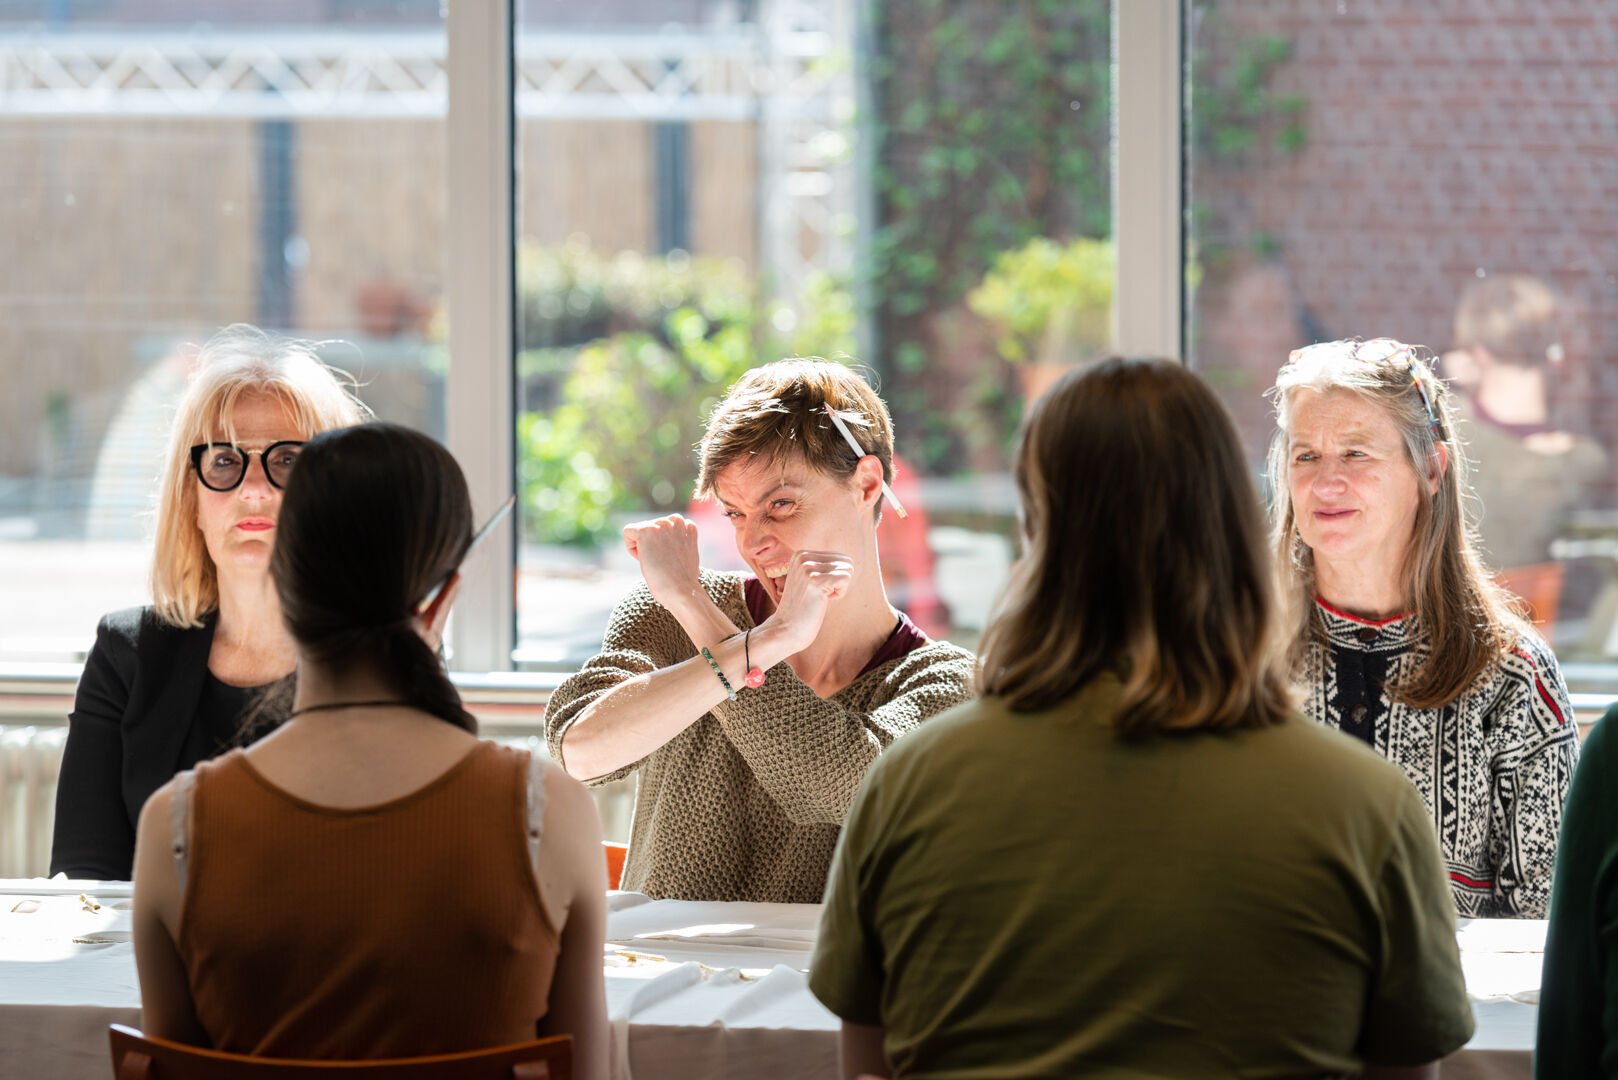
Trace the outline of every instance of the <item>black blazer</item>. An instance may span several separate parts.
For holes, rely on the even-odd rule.
[[[112,880],[131,880],[136,824],[146,799],[177,772],[197,764],[184,759],[190,728],[195,723],[214,632],[215,614],[208,614],[201,628],[179,629],[162,623],[151,608],[130,608],[103,617],[78,685],[58,783],[50,873],[66,872],[70,877]]]

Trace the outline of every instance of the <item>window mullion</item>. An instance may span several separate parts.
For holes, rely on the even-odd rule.
[[[466,473],[476,516],[488,514],[515,489],[513,386],[514,382],[513,25],[511,0],[455,0],[447,5],[448,57],[447,178],[449,357],[446,417],[448,444]],[[452,665],[462,671],[510,670],[515,631],[515,518],[514,514],[488,540],[466,571],[451,632]]]

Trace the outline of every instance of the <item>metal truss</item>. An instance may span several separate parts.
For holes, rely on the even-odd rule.
[[[446,107],[445,40],[443,33],[335,34],[203,34],[136,32],[114,34],[66,32],[0,35],[0,113],[7,117],[121,116],[303,119],[317,117],[353,118],[443,116]]]
[[[853,268],[856,239],[857,182],[853,141],[856,94],[854,63],[855,0],[768,0],[760,6],[768,92],[760,95],[761,259],[775,279],[769,283],[778,297],[800,298],[807,279],[816,272],[846,273]]]
[[[445,115],[447,97],[446,42],[443,32],[406,33],[201,34],[133,32],[122,34],[45,33],[0,35],[0,112],[10,116],[123,115],[301,118],[377,118]],[[528,34],[517,37],[516,95],[520,116],[577,119],[746,120],[757,115],[757,76],[763,52],[757,32],[739,28],[711,33],[649,34]]]
[[[513,86],[517,115],[522,118],[758,123],[760,148],[761,262],[777,296],[796,298],[808,274],[845,270],[852,264],[852,25],[854,0],[763,0],[757,22],[699,31],[602,33],[527,32],[516,36]],[[0,118],[187,117],[307,120],[338,119],[441,118],[447,115],[446,39],[443,32],[281,32],[35,32],[0,34]]]

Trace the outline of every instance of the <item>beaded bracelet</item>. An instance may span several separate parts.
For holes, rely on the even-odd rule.
[[[737,695],[710,651],[707,647],[701,647],[701,653],[723,686],[729,700],[737,700]]]
[[[757,688],[761,686],[767,677],[764,671],[751,665],[750,658],[750,639],[751,627],[744,633],[744,663],[746,670],[744,681],[749,688]]]

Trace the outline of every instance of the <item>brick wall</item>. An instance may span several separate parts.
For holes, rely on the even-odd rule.
[[[1229,259],[1208,268],[1192,306],[1192,356],[1232,403],[1255,455],[1268,437],[1268,411],[1256,395],[1269,385],[1288,348],[1317,337],[1390,335],[1447,349],[1457,295],[1479,273],[1530,273],[1553,285],[1567,301],[1567,371],[1552,393],[1556,420],[1618,449],[1618,5],[1580,0],[1326,0],[1220,0],[1190,5],[1195,34],[1187,49],[1213,63],[1230,62],[1230,42],[1272,33],[1291,41],[1292,56],[1272,73],[1271,91],[1306,96],[1307,144],[1295,154],[1261,149],[1233,163],[1198,154],[1191,164],[1191,197],[1204,238],[1229,241]]]

